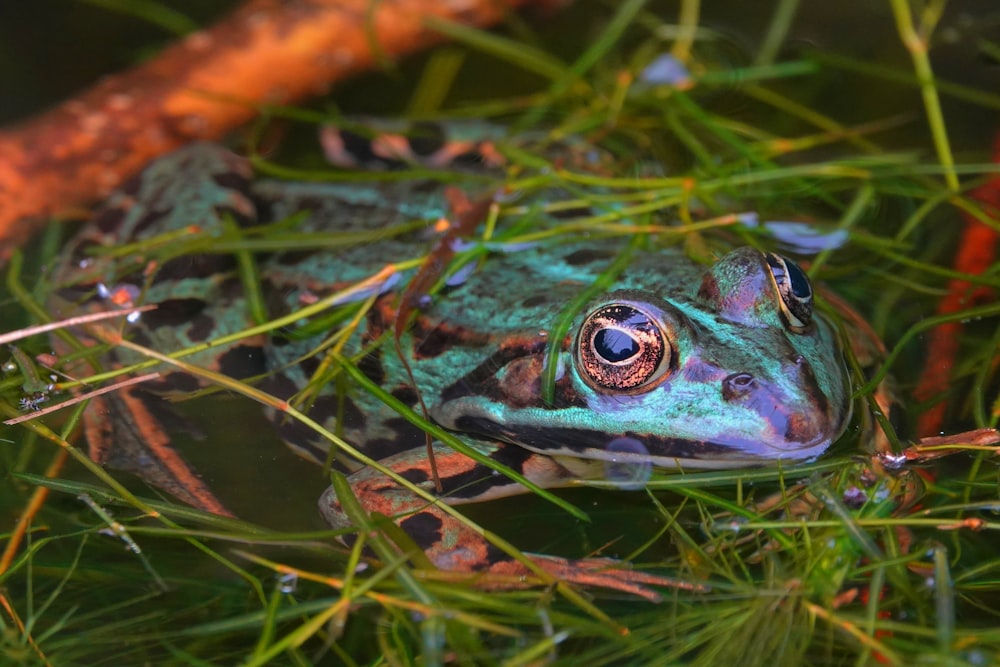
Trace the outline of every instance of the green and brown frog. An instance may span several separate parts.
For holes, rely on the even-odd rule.
[[[68,316],[83,308],[110,308],[108,294],[127,306],[157,304],[124,327],[125,338],[162,353],[190,350],[184,361],[236,378],[251,378],[258,388],[289,402],[363,453],[449,506],[523,493],[526,487],[486,463],[498,464],[542,488],[560,487],[581,479],[621,479],[621,470],[731,468],[816,459],[841,437],[852,418],[852,386],[837,331],[813,306],[814,291],[804,271],[788,257],[740,246],[705,264],[691,261],[681,248],[619,234],[541,234],[580,210],[481,186],[489,205],[468,236],[433,231],[455,214],[454,188],[433,179],[387,180],[369,184],[293,183],[254,178],[248,161],[216,145],[194,144],[155,162],[115,194],[74,239],[56,274],[55,315]],[[529,571],[450,514],[381,473],[336,457],[351,473],[350,485],[365,509],[392,516],[438,568],[518,575]],[[104,400],[91,408],[87,433],[96,457],[143,473],[149,443],[167,444],[158,427],[162,393],[195,391],[201,383],[187,373],[165,373],[160,380]],[[571,561],[539,555],[534,564],[573,581],[639,592],[665,579],[609,567],[606,559]],[[332,440],[273,408],[271,416],[286,443],[318,463],[327,460]],[[405,160],[438,156],[440,162],[499,160],[487,142],[406,147]],[[261,307],[268,319],[290,315],[326,298],[336,308],[291,325],[219,345],[209,343],[258,326]],[[192,503],[220,512],[179,460],[175,472],[146,475]],[[478,462],[428,437],[390,405],[393,401],[425,417],[486,458]],[[350,359],[380,394],[327,381],[338,361]],[[422,260],[448,257],[432,274],[433,288],[414,296],[411,283]],[[332,488],[320,500],[321,513],[337,528],[350,524]],[[253,253],[251,239],[269,224],[288,232],[289,250],[272,240]],[[142,357],[117,349],[103,362],[122,366]],[[367,280],[367,289],[338,300],[341,290]],[[241,242],[213,245],[212,238],[238,238]],[[612,287],[594,291],[610,274]]]

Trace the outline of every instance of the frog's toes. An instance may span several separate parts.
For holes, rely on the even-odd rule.
[[[619,591],[642,597],[652,602],[659,602],[662,598],[661,594],[650,587],[654,586],[679,589],[697,592],[707,592],[711,588],[706,584],[691,582],[671,577],[667,577],[630,569],[626,563],[608,558],[597,558],[573,560],[535,554],[531,554],[530,558],[532,562],[561,581],[585,586]],[[505,567],[493,566],[491,572],[515,575],[519,569],[528,569],[521,563],[512,561]]]

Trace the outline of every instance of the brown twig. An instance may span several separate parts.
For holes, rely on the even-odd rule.
[[[49,492],[48,488],[39,485],[34,491],[28,503],[20,514],[0,557],[0,576],[7,573],[14,561],[34,519],[47,499]],[[23,622],[15,607],[3,592],[0,592],[0,605],[43,664],[51,665],[45,654]],[[56,452],[44,474],[47,479],[57,478],[68,458],[68,452],[63,449]]]
[[[67,212],[102,197],[153,157],[195,140],[215,139],[252,118],[261,104],[288,104],[326,91],[334,82],[443,40],[442,34],[427,28],[428,17],[484,27],[498,22],[508,10],[527,5],[555,6],[563,0],[464,0],[458,3],[439,0],[250,0],[213,27],[194,33],[148,62],[105,79],[82,94],[21,125],[0,131],[0,249],[9,249],[35,228],[29,221]]]
[[[127,387],[160,378],[160,372],[153,372],[116,383],[91,392],[73,397],[57,404],[3,421],[4,425],[10,426],[41,417],[50,413],[55,412],[113,391],[118,391]]]

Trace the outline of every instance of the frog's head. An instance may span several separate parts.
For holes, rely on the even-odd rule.
[[[447,426],[510,441],[542,453],[588,459],[621,460],[621,452],[609,451],[608,444],[626,439],[640,443],[641,457],[659,466],[728,467],[774,459],[805,460],[821,454],[843,432],[851,414],[850,387],[840,345],[832,326],[813,312],[811,282],[792,260],[742,247],[716,261],[693,288],[626,289],[607,294],[585,311],[562,355],[554,406],[538,401],[542,360],[537,352],[507,360],[497,370],[492,396],[458,396],[438,407],[436,417]],[[627,284],[650,284],[649,279]]]

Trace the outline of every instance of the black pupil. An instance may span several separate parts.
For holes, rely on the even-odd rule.
[[[801,299],[808,298],[811,294],[811,287],[807,277],[798,265],[789,260],[786,260],[787,273],[792,291],[795,296]]]
[[[776,255],[767,252],[766,260],[771,269],[773,275],[779,286],[787,279],[787,283],[792,295],[799,299],[809,299],[812,293],[810,283],[806,275],[796,263],[786,258],[780,258]]]
[[[594,337],[594,348],[599,355],[609,362],[615,363],[627,360],[639,353],[639,343],[628,334],[618,329],[605,328],[598,331]]]

